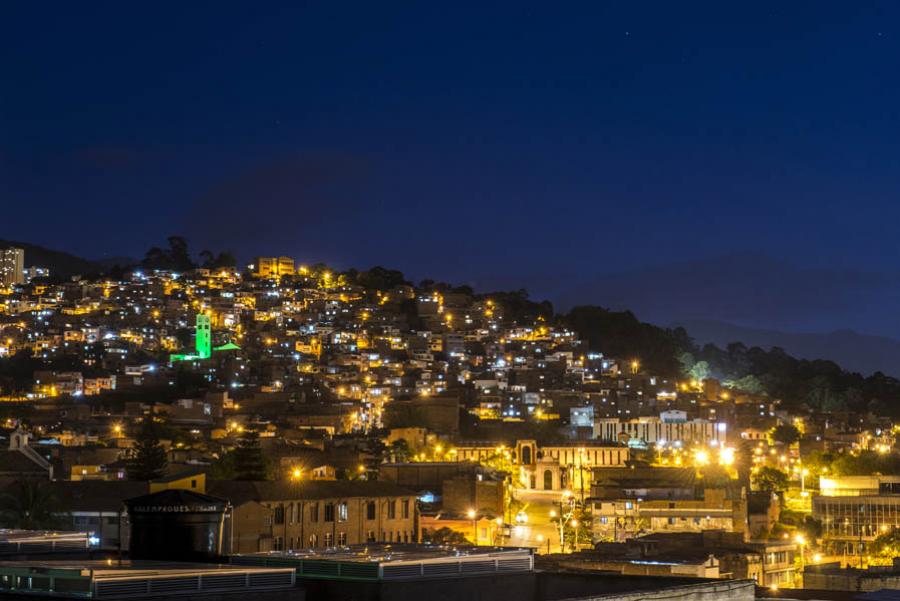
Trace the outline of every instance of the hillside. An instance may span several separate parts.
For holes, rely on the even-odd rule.
[[[49,249],[41,246],[25,242],[6,240],[0,240],[0,248],[12,246],[25,249],[25,267],[31,267],[36,266],[49,268],[52,276],[65,278],[79,274],[85,274],[102,273],[116,264],[126,264],[131,261],[126,258],[120,258],[106,259],[99,261],[88,260],[66,252]]]

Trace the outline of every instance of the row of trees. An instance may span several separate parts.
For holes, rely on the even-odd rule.
[[[194,261],[189,252],[187,240],[179,236],[169,236],[167,240],[168,248],[153,247],[148,250],[140,264],[142,268],[176,271],[187,271],[198,266],[211,269],[227,267],[235,267],[237,263],[236,259],[230,251],[225,251],[215,254],[208,250],[204,250],[199,253],[199,263]]]
[[[848,410],[900,416],[900,380],[878,372],[866,377],[843,369],[833,361],[799,359],[790,355],[783,348],[775,347],[768,350],[736,342],[721,348],[712,344],[697,346],[684,328],[667,329],[641,322],[629,311],[617,312],[594,306],[580,306],[559,317],[559,322],[572,328],[587,340],[591,349],[624,360],[639,359],[644,370],[665,377],[683,377],[701,380],[710,377],[717,378],[736,390],[782,399],[788,408],[799,408],[802,404],[819,411],[839,411]]]
[[[217,479],[242,480],[266,480],[272,476],[272,464],[262,451],[257,432],[246,432],[235,448],[223,454],[212,466],[211,475]],[[127,477],[132,480],[147,481],[157,479],[165,475],[168,462],[166,452],[160,440],[164,427],[149,416],[143,420],[135,437],[135,443],[129,454],[126,464]]]

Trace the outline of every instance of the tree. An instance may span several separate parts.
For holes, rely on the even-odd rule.
[[[64,526],[65,521],[61,502],[47,482],[39,480],[20,480],[12,486],[10,491],[0,495],[0,526],[28,530],[47,530],[58,529]]]
[[[752,484],[759,490],[763,490],[780,492],[786,490],[789,484],[789,479],[786,473],[776,468],[765,466],[751,476]]]
[[[731,386],[738,391],[747,393],[753,395],[762,395],[765,391],[765,390],[760,380],[757,376],[751,374],[742,377],[732,382]]]
[[[192,260],[188,251],[188,245],[185,238],[178,236],[171,236],[167,238],[169,249],[164,249],[157,247],[153,247],[147,251],[144,258],[141,262],[141,266],[145,268],[152,269],[179,271],[186,271],[192,269],[196,266]]]
[[[229,267],[234,267],[237,265],[237,261],[234,255],[229,251],[223,251],[216,255],[212,252],[208,250],[204,250],[199,253],[202,267],[208,269],[217,269]]]
[[[148,481],[160,478],[165,474],[167,463],[166,451],[160,443],[158,427],[151,416],[147,416],[143,420],[133,447],[126,463],[126,472],[130,480]]]
[[[591,545],[593,536],[591,514],[586,510],[580,507],[575,507],[570,516],[558,516],[551,519],[551,520],[558,532],[560,522],[562,522],[566,547],[574,552],[580,547]]]
[[[774,441],[787,446],[799,441],[801,435],[798,429],[794,426],[790,424],[780,424],[773,429],[771,434]]]
[[[425,542],[437,545],[470,545],[472,544],[463,534],[447,527],[443,527],[435,530],[424,530],[423,537]]]
[[[209,478],[215,480],[234,480],[236,475],[235,461],[234,452],[227,452],[222,454],[213,461],[210,466]]]
[[[681,371],[684,376],[689,377],[692,369],[696,363],[696,361],[692,353],[686,351],[678,354],[678,360],[681,365]]]
[[[261,481],[267,479],[268,463],[261,449],[258,432],[248,431],[239,441],[237,447],[234,451],[234,462],[235,480],[252,481]]]
[[[900,529],[896,528],[892,528],[891,530],[876,537],[871,546],[871,551],[874,556],[890,560],[900,557]]]
[[[710,377],[711,371],[707,361],[699,361],[692,366],[689,372],[691,378],[702,382]]]
[[[393,462],[400,463],[408,462],[411,455],[412,454],[408,443],[405,439],[398,439],[393,441],[387,449],[390,456]]]

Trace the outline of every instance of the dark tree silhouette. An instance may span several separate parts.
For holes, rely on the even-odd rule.
[[[0,524],[4,527],[31,530],[49,530],[63,528],[65,521],[62,503],[46,481],[29,479],[16,482],[8,491],[0,496]]]
[[[130,480],[149,481],[162,477],[165,473],[167,465],[167,458],[166,453],[159,440],[159,430],[151,416],[147,416],[143,420],[134,445],[129,455],[126,466],[127,475]]]

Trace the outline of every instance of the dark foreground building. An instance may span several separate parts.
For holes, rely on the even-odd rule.
[[[164,599],[224,601],[284,601],[326,600],[345,601],[435,601],[468,600],[539,601],[598,600],[635,601],[649,599],[656,601],[751,601],[755,590],[753,581],[665,577],[627,576],[575,571],[535,571],[531,549],[483,547],[456,548],[421,545],[372,544],[340,549],[260,553],[227,558],[223,564],[108,559],[100,560],[77,559],[58,560],[26,557],[17,561],[0,561],[0,598],[110,599]]]

